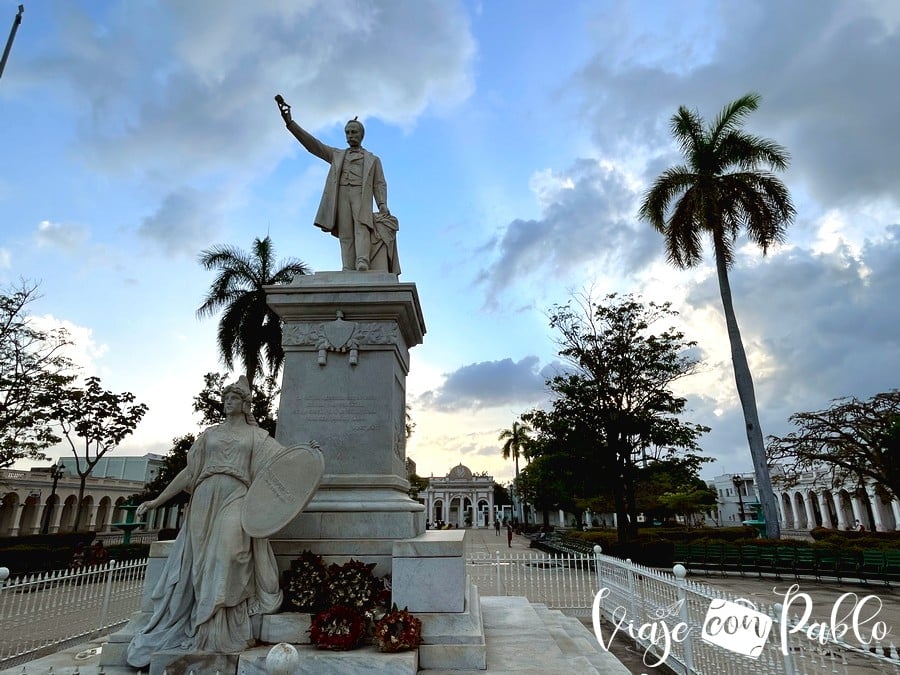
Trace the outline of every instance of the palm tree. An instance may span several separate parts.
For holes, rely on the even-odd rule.
[[[511,429],[504,429],[499,435],[498,440],[505,441],[502,447],[502,456],[504,460],[508,460],[512,456],[515,462],[515,483],[518,493],[519,471],[519,458],[528,442],[531,440],[527,434],[532,431],[530,427],[517,421],[514,421]],[[525,514],[519,513],[520,518]]]
[[[733,368],[766,524],[767,537],[776,538],[780,535],[778,518],[758,415],[752,378],[736,318],[727,270],[734,263],[736,238],[741,230],[766,253],[769,247],[784,240],[786,227],[793,219],[795,211],[787,188],[771,171],[786,169],[790,156],[783,147],[770,140],[747,134],[741,127],[747,115],[758,108],[759,95],[750,93],[725,106],[713,124],[705,128],[699,113],[681,106],[671,122],[671,130],[685,157],[686,164],[671,167],[658,177],[644,197],[639,214],[664,236],[668,261],[682,270],[697,265],[702,261],[702,236],[707,233],[712,241],[718,279],[732,355]]]
[[[302,261],[292,258],[275,263],[272,241],[268,236],[263,239],[255,238],[250,254],[233,246],[216,246],[200,253],[199,262],[205,269],[219,271],[197,312],[197,317],[211,316],[224,309],[219,322],[217,340],[222,361],[229,369],[233,369],[235,360],[239,359],[251,384],[255,376],[263,372],[262,365],[264,360],[273,376],[277,374],[283,362],[282,331],[280,318],[267,306],[265,286],[289,283],[295,275],[308,273],[309,269]]]

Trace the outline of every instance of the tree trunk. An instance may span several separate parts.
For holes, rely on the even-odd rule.
[[[616,485],[613,490],[614,502],[616,512],[617,528],[617,540],[620,545],[624,545],[627,540],[627,512],[623,492],[621,485]]]
[[[764,442],[759,420],[752,377],[735,314],[727,271],[723,256],[718,253],[718,242],[716,248],[716,267],[731,351],[735,381],[744,416],[747,436],[763,513],[766,521],[766,534],[769,539],[780,539],[780,528],[774,494],[766,458]]]
[[[75,512],[75,518],[72,531],[75,532],[79,531],[80,522],[82,517],[84,495],[86,488],[86,483],[87,475],[83,475],[79,474],[80,482],[78,496],[78,501]]]

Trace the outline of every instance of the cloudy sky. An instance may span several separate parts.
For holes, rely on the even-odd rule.
[[[422,475],[444,475],[458,461],[507,481],[514,469],[501,459],[497,435],[521,413],[548,400],[543,382],[556,366],[555,346],[545,312],[578,291],[635,293],[678,309],[687,337],[698,341],[704,369],[680,386],[689,400],[687,418],[713,428],[701,444],[716,461],[704,475],[750,470],[712,263],[686,273],[666,266],[661,237],[635,216],[642,193],[656,175],[679,159],[667,125],[680,104],[711,118],[729,101],[753,90],[763,98],[747,129],[786,145],[793,163],[783,176],[799,211],[785,245],[766,256],[743,247],[731,275],[736,307],[755,378],[764,433],[786,434],[790,413],[826,407],[834,397],[871,395],[899,386],[898,297],[900,293],[900,96],[895,71],[900,59],[900,8],[873,1],[619,2],[287,0],[265,2],[75,2],[29,1],[0,88],[0,285],[7,287],[23,277],[40,281],[42,297],[31,309],[43,325],[64,325],[77,342],[74,357],[113,391],[132,391],[151,411],[117,453],[166,452],[173,437],[197,429],[189,407],[205,372],[218,370],[214,320],[194,317],[212,276],[197,265],[198,252],[217,243],[249,248],[254,238],[271,235],[280,256],[296,256],[318,271],[339,268],[337,241],[311,226],[327,165],[305,152],[285,130],[272,98],[283,93],[299,122],[328,144],[342,146],[344,122],[357,114],[366,124],[365,146],[383,158],[392,212],[399,217],[402,280],[418,286],[428,333],[413,353],[407,394],[417,428],[408,448]],[[4,38],[20,0],[0,0],[0,33]]]

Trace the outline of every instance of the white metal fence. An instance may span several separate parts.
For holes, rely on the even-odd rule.
[[[607,647],[616,626],[619,635],[631,637],[644,653],[647,665],[660,661],[677,672],[700,675],[792,675],[875,672],[900,674],[900,654],[894,645],[875,641],[866,649],[823,632],[821,643],[804,632],[789,633],[801,618],[795,616],[787,621],[784,654],[780,628],[781,606],[761,604],[755,608],[761,615],[750,613],[725,623],[731,603],[750,610],[744,599],[686,579],[681,565],[674,567],[679,576],[597,553],[594,557],[574,554],[549,557],[525,554],[503,555],[475,555],[467,557],[467,572],[483,595],[517,595],[576,616],[591,616],[593,610],[606,620],[601,637]],[[704,626],[718,607],[720,615],[708,624],[711,633],[718,629],[717,645],[702,638]],[[731,647],[747,648],[755,639],[758,646],[752,658],[721,645],[731,637]],[[760,635],[766,624],[771,625],[766,639]]]
[[[50,648],[58,649],[63,644],[108,632],[127,621],[133,612],[139,609],[147,560],[118,563],[114,561],[102,566],[95,566],[73,571],[63,570],[9,580],[0,579],[0,668],[7,668],[37,657]]]
[[[755,659],[700,638],[712,610],[726,601],[741,603],[741,598],[686,579],[676,565],[677,575],[599,554],[592,556],[472,555],[467,558],[467,572],[483,595],[521,596],[573,615],[587,617],[595,611],[607,621],[602,638],[607,645],[616,625],[620,635],[630,635],[646,652],[649,663],[660,659],[677,672],[701,675],[735,674],[772,675],[873,672],[900,674],[900,655],[893,645],[874,641],[867,650],[825,633],[820,644],[805,633],[786,633],[786,653],[782,653],[779,606],[760,605],[756,609],[772,623],[768,639],[761,640]],[[0,582],[0,669],[14,666],[64,644],[110,631],[125,622],[140,605],[146,560],[73,571],[61,571]],[[747,631],[760,627],[760,622],[733,626]],[[788,621],[788,630],[799,622],[796,616]],[[753,635],[744,635],[744,646]]]

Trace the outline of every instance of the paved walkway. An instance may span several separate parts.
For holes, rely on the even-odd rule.
[[[526,537],[514,534],[508,546],[506,530],[502,527],[498,536],[493,528],[475,528],[466,530],[465,544],[467,554],[484,555],[495,555],[498,551],[503,555],[511,553],[531,553],[537,555],[545,555],[537,549],[529,548],[530,540]]]

